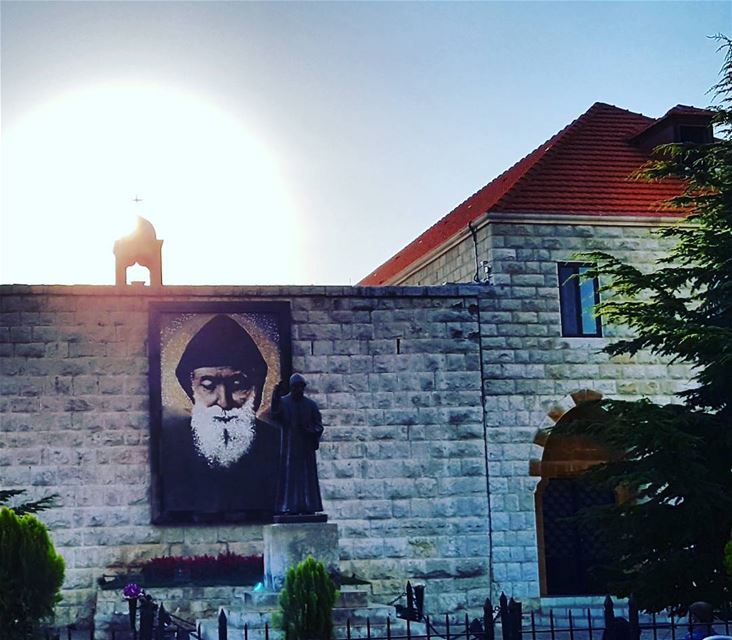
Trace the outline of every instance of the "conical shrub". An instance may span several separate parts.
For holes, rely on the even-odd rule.
[[[332,610],[338,595],[335,585],[322,563],[310,557],[288,570],[279,598],[280,610],[274,621],[284,633],[287,640],[333,640]]]
[[[65,565],[63,558],[56,552],[45,525],[32,514],[18,516],[13,510],[3,507],[0,511],[0,629],[3,640],[26,640],[37,636],[40,620],[52,616],[56,604],[60,599],[59,591],[63,582]]]

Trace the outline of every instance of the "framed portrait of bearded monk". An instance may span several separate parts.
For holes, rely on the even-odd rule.
[[[291,317],[289,303],[285,302],[212,303],[153,303],[150,310],[149,339],[151,416],[152,521],[157,524],[259,522],[271,521],[275,505],[281,431],[270,415],[272,394],[276,384],[291,374]]]

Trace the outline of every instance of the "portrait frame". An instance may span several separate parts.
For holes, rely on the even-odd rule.
[[[279,429],[269,415],[271,396],[277,382],[288,379],[292,371],[291,328],[291,308],[289,301],[238,301],[234,302],[153,302],[149,309],[148,342],[150,411],[151,522],[155,524],[192,524],[263,523],[271,521],[274,509],[274,498],[270,506],[267,496],[274,491],[279,460]],[[266,367],[266,374],[261,382],[261,403],[256,408],[253,444],[234,462],[219,463],[206,458],[197,447],[191,416],[195,402],[189,388],[186,392],[176,369],[195,338],[200,351],[201,337],[210,321],[220,316],[233,320],[254,343]],[[222,347],[218,344],[219,359]]]

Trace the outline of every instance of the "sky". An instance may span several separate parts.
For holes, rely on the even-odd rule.
[[[61,284],[114,284],[113,242],[133,230],[137,214],[151,221],[163,243],[164,284],[354,284],[453,208],[600,100],[657,118],[676,104],[708,105],[723,60],[710,34],[732,35],[732,1],[689,2],[204,2],[0,2],[0,283]],[[130,280],[145,275],[131,268]]]

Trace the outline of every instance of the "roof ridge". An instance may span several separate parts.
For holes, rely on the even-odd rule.
[[[578,116],[549,139],[528,155],[532,154],[539,150],[543,145],[547,147],[526,169],[511,185],[493,205],[495,207],[509,198],[514,188],[536,170],[537,167],[545,157],[553,155],[557,152],[557,147],[567,140],[569,135],[576,132],[578,127],[583,124],[596,112],[607,107],[619,109],[613,105],[601,102],[595,102],[584,112]]]
[[[627,113],[634,115],[639,115],[651,119],[656,119],[651,116],[648,116],[642,112],[634,111],[609,103],[598,101],[591,106],[603,106],[610,107],[615,110]]]
[[[592,139],[597,130],[604,135],[609,132],[612,145],[621,144],[619,135],[627,134],[628,129],[642,128],[655,121],[652,117],[604,102],[595,102],[586,110],[548,139],[476,191],[361,280],[361,284],[378,284],[409,267],[418,259],[456,235],[467,230],[469,224],[487,212],[511,210],[517,206],[532,208],[537,201],[536,190],[537,184],[546,189],[545,181],[549,180],[552,188],[539,203],[541,207],[548,197],[552,200],[546,211],[554,212],[560,204],[572,212],[579,211],[584,204],[592,215],[600,215],[597,200],[607,198],[598,196],[596,183],[598,179],[596,164],[583,165],[588,153],[586,138]],[[629,149],[620,151],[613,145],[610,157],[603,161],[612,176],[624,171],[624,165],[641,162],[637,153]],[[567,174],[575,177],[578,168],[581,188],[573,190],[572,179],[566,184]],[[605,215],[617,215],[620,202],[610,202]],[[647,197],[643,196],[629,213],[642,208]],[[631,198],[632,194],[621,190],[617,198]],[[573,173],[566,174],[568,166]]]
[[[537,156],[525,171],[528,172],[531,168],[558,140],[564,133],[578,121],[589,113],[593,108],[604,105],[604,103],[595,102],[590,108],[548,139],[518,160],[516,162],[466,198],[422,233],[414,240],[416,241],[431,230],[439,225],[476,196],[490,187],[498,183],[505,178],[515,169],[520,165],[530,159],[532,155],[537,154]],[[517,177],[507,189],[513,188],[521,179],[525,173]]]
[[[501,201],[512,190],[540,159],[544,157],[549,149],[554,145],[573,127],[582,119],[587,117],[591,113],[607,107],[618,108],[604,103],[596,102],[584,112],[543,143],[531,151],[460,203],[411,241],[404,246],[394,255],[362,279],[362,283],[390,264],[398,263],[401,257],[413,249],[420,246],[426,239],[442,225],[455,221],[456,217],[460,216],[461,222],[458,228],[463,228],[478,216],[488,211]],[[502,188],[495,201],[484,206],[481,211],[470,211],[472,206],[471,201],[480,198],[482,193],[488,194],[491,188],[495,189],[500,184]],[[508,179],[512,173],[520,173],[516,178],[505,185],[501,183]],[[468,221],[463,221],[462,217],[467,217]],[[528,165],[521,171],[523,165]]]
[[[714,109],[707,107],[697,107],[694,105],[689,105],[678,103],[669,109],[661,118],[675,114],[714,114]]]
[[[509,167],[473,193],[456,206],[436,223],[431,226],[437,226],[441,221],[449,216],[454,212],[459,209],[469,201],[482,192],[491,186],[499,182],[521,164],[529,159],[534,154],[540,151],[542,147],[548,145],[557,134],[526,154]],[[511,185],[515,184],[520,178],[519,176]]]

